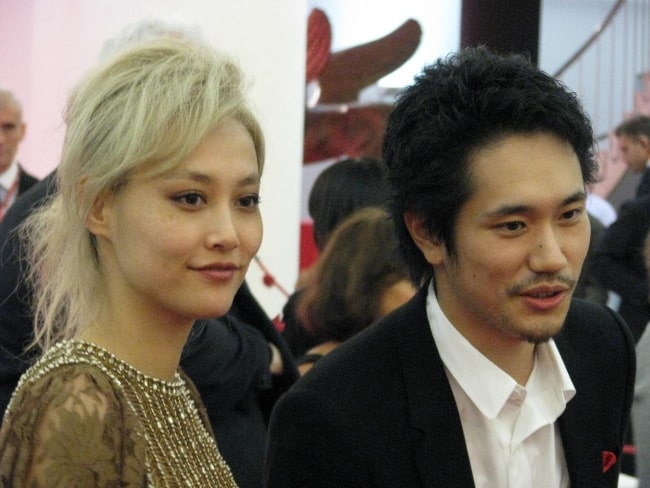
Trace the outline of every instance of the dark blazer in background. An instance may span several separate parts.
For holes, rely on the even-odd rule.
[[[425,308],[426,286],[412,300],[345,343],[321,360],[279,400],[271,418],[266,470],[266,488],[436,487],[470,487],[474,485],[460,418],[448,380],[429,327]],[[569,311],[564,330],[555,340],[577,392],[558,421],[572,487],[617,487],[621,452],[632,400],[635,365],[633,342],[627,327],[616,314],[600,305],[574,300]],[[604,473],[603,454],[611,451],[619,461]]]
[[[590,272],[604,287],[617,293],[622,298],[618,311],[630,328],[637,343],[650,319],[650,306],[648,302],[649,287],[647,274],[642,251],[645,238],[650,228],[650,194],[626,202],[620,208],[617,219],[605,231],[591,260]]]
[[[25,348],[33,337],[32,315],[29,306],[31,291],[26,285],[24,277],[25,263],[20,261],[21,246],[15,232],[20,223],[28,216],[33,208],[41,205],[54,190],[55,186],[54,172],[22,193],[8,210],[0,224],[0,417],[4,412],[20,376],[29,366],[34,358],[34,353],[25,353]]]
[[[181,356],[181,366],[197,387],[205,406],[220,450],[229,465],[240,488],[259,488],[262,484],[265,445],[267,441],[268,420],[275,402],[298,379],[298,373],[288,346],[251,292],[245,281],[236,294],[231,310],[225,317],[196,322]],[[272,376],[269,369],[271,357],[269,342],[275,344],[281,353],[285,370],[282,375]]]
[[[25,192],[37,183],[39,179],[26,172],[20,165],[19,168],[19,178],[18,195],[19,195]]]
[[[638,198],[639,197],[647,195],[650,195],[650,168],[646,168],[644,171],[637,187],[635,196]]]

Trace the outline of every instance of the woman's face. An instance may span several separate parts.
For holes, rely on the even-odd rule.
[[[258,250],[262,240],[262,224],[259,206],[260,177],[255,149],[252,138],[242,124],[231,118],[219,124],[176,169],[163,175],[137,174],[117,194],[98,201],[88,219],[88,227],[97,237],[100,262],[107,281],[110,303],[119,304],[120,308],[162,319],[183,320],[221,316],[227,312],[245,276],[249,263]]]

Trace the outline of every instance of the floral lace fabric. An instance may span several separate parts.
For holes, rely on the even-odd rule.
[[[0,433],[0,479],[2,486],[21,487],[112,487],[177,486],[236,486],[211,437],[205,412],[193,424],[188,418],[187,411],[180,412],[176,422],[180,429],[173,431],[175,444],[169,453],[169,439],[157,440],[168,430],[154,431],[149,424],[162,424],[155,419],[144,420],[143,414],[135,411],[148,412],[146,403],[158,404],[170,401],[157,390],[148,395],[141,394],[142,388],[128,383],[135,370],[113,375],[115,358],[111,358],[109,370],[85,362],[83,358],[62,363],[56,354],[45,357],[24,375],[7,410]],[[189,392],[196,405],[201,406],[197,391],[182,377],[177,378],[185,392]],[[173,462],[185,451],[194,462]],[[219,465],[211,471],[204,469],[205,465]],[[142,403],[134,407],[134,398]],[[177,399],[172,408],[179,409]],[[184,437],[175,437],[179,430]],[[196,445],[204,449],[198,453]]]

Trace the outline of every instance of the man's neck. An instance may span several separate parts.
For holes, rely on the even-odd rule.
[[[516,338],[505,338],[503,333],[487,326],[482,329],[465,330],[451,323],[473,346],[498,367],[514,379],[518,384],[525,386],[534,367],[535,351],[535,344]]]

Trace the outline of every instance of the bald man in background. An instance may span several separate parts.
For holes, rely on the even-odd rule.
[[[24,192],[36,183],[38,179],[28,173],[21,167],[16,159],[17,150],[25,135],[26,125],[22,119],[22,109],[19,101],[11,91],[0,88],[0,221],[20,193]]]

